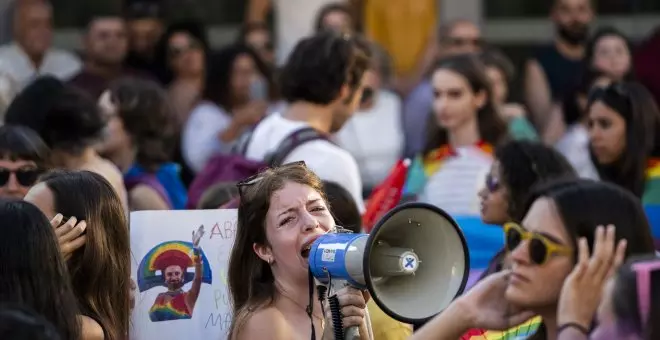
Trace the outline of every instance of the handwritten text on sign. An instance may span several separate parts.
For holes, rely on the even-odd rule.
[[[235,238],[237,211],[233,209],[221,210],[173,211],[157,211],[137,212],[131,213],[131,248],[134,259],[132,277],[138,284],[136,295],[136,304],[132,317],[131,339],[177,339],[224,339],[229,330],[231,319],[230,300],[227,289],[227,262]],[[200,226],[204,226],[204,234],[199,243],[198,249],[199,257],[195,254],[192,235]]]

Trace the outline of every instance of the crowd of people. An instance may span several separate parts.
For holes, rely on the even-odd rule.
[[[131,278],[130,212],[144,210],[237,209],[238,225],[228,264],[228,285],[233,317],[228,339],[335,339],[332,315],[309,285],[308,248],[316,238],[341,226],[357,233],[365,231],[362,218],[371,199],[401,159],[411,160],[401,200],[429,203],[454,216],[480,216],[485,228],[503,228],[504,246],[445,310],[423,324],[410,325],[392,319],[365,292],[349,287],[336,292],[344,328],[358,326],[361,339],[477,339],[496,331],[510,339],[660,339],[660,235],[654,233],[646,208],[660,204],[660,119],[657,65],[660,32],[637,48],[616,28],[603,28],[590,35],[595,10],[590,0],[554,0],[549,12],[557,33],[552,43],[539,49],[520,71],[503,52],[485,42],[478,24],[462,19],[435,26],[435,1],[402,2],[401,17],[420,16],[406,36],[384,28],[383,20],[391,20],[392,28],[405,24],[393,11],[359,1],[306,1],[295,21],[279,12],[275,34],[264,21],[271,1],[251,0],[245,25],[232,43],[217,50],[209,43],[205,27],[195,21],[166,23],[159,3],[147,0],[131,2],[123,13],[97,13],[87,20],[80,52],[64,51],[52,45],[53,4],[45,0],[15,0],[13,12],[13,42],[0,47],[0,222],[4,227],[0,245],[0,333],[1,339],[129,339],[136,284]],[[516,75],[523,77],[523,104],[510,100]]]

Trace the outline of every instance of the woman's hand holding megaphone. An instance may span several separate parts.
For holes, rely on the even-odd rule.
[[[350,286],[347,286],[335,292],[338,299],[342,317],[342,325],[344,329],[352,327],[360,327],[360,334],[362,339],[367,339],[367,332],[363,330],[366,312],[365,311],[367,302],[369,298],[368,294],[355,288]],[[334,340],[332,317],[330,308],[326,308],[325,325],[323,335],[323,340]],[[325,306],[329,306],[328,302]]]

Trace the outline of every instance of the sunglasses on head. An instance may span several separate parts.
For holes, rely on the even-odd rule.
[[[240,197],[242,197],[244,192],[243,192],[245,187],[253,185],[261,181],[264,177],[264,172],[260,172],[241,181],[236,184],[238,191]],[[302,167],[306,167],[305,161],[296,161],[279,166],[278,168],[289,168]]]
[[[551,257],[557,255],[569,255],[572,253],[572,249],[549,239],[547,237],[537,233],[529,232],[516,223],[507,223],[504,225],[505,239],[505,246],[507,251],[511,252],[519,246],[524,240],[528,240],[528,251],[531,261],[537,265],[542,265]]]
[[[20,185],[26,187],[34,185],[38,178],[41,173],[38,169],[31,168],[23,169],[12,170],[4,168],[0,168],[0,186],[6,186],[10,178],[11,174],[15,175],[17,180]]]

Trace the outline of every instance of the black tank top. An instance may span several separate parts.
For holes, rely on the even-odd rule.
[[[583,64],[582,60],[569,59],[561,54],[554,44],[549,46],[540,47],[535,54],[533,58],[537,60],[544,71],[550,87],[552,99],[556,102],[561,100],[569,94],[569,91],[573,91],[578,84],[582,70]]]

